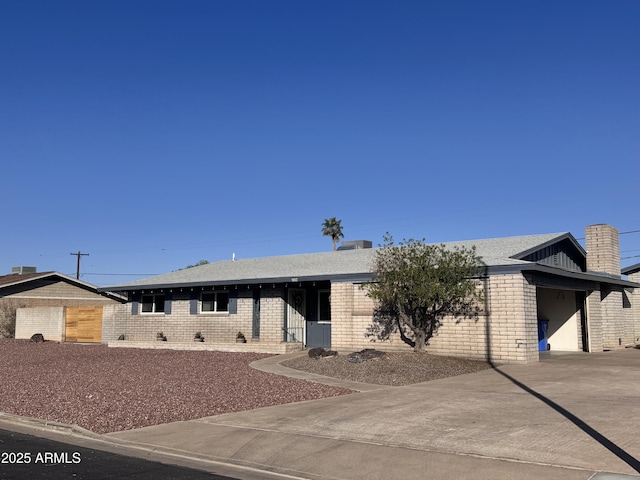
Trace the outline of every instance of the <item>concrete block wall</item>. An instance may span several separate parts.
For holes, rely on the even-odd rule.
[[[588,346],[583,345],[583,329],[581,313],[583,311],[578,309],[575,317],[577,334],[576,343],[577,341],[578,350],[581,351]],[[583,304],[582,309],[585,308]]]
[[[389,340],[383,341],[379,340],[374,336],[368,334],[373,321],[374,301],[366,293],[366,289],[360,284],[355,284],[347,282],[336,282],[331,284],[331,348],[340,352],[349,352],[361,350],[367,348],[375,348],[387,351],[407,351],[412,348],[401,339],[399,334],[393,335]]]
[[[588,296],[590,335],[591,351],[598,351],[624,348],[635,344],[636,338],[640,338],[635,333],[635,322],[626,307],[634,308],[625,303],[628,299],[621,288],[613,287],[601,292],[594,292]],[[621,274],[620,261],[619,232],[614,226],[603,224],[599,224],[586,227],[587,270],[601,272],[619,278]],[[601,305],[597,305],[598,297]]]
[[[532,284],[521,274],[491,276],[488,281],[488,306],[490,315],[487,329],[488,349],[489,358],[493,361],[500,363],[530,363],[539,361],[538,342],[538,332],[536,287]]]
[[[109,326],[103,317],[103,342],[116,340],[123,333],[126,340],[141,342],[155,341],[157,333],[162,331],[168,342],[192,342],[196,332],[201,332],[206,342],[219,343],[234,343],[239,330],[244,334],[248,342],[252,341],[251,337],[253,317],[253,290],[242,290],[238,292],[237,314],[230,314],[226,312],[190,314],[190,293],[173,293],[170,314],[131,314],[131,304],[126,304],[114,309],[109,320]],[[280,290],[262,289],[261,296],[260,342],[280,343],[283,338],[282,328],[284,324],[284,303]]]
[[[127,320],[131,310],[131,306],[128,304],[103,305],[102,336],[102,343],[107,343],[110,341],[117,340],[121,334],[125,334],[127,327]]]
[[[248,323],[249,327],[246,329],[238,329],[234,334],[234,339],[239,330],[244,334],[248,342],[251,341],[252,332],[253,310],[253,303],[252,290],[248,289],[248,290],[238,290],[237,318],[242,319],[250,319],[250,322],[241,322],[244,324]]]
[[[535,362],[539,360],[537,335],[536,288],[521,275],[492,276],[484,287],[487,298],[487,310],[477,319],[463,319],[447,318],[426,349],[430,353],[480,359],[490,358],[497,363],[526,363]],[[331,288],[332,305],[332,348],[339,351],[352,351],[364,348],[376,348],[388,351],[407,351],[412,348],[400,338],[399,333],[394,334],[389,340],[383,341],[368,337],[366,333],[372,323],[374,305],[372,300],[366,296],[366,292],[357,286],[349,283],[332,283]]]
[[[331,287],[331,345],[333,349],[338,351],[355,347],[364,343],[364,334],[366,327],[360,330],[360,325],[356,326],[357,319],[353,316],[353,301],[355,285],[349,282],[332,282]],[[365,314],[366,319],[370,324],[372,310]]]
[[[603,316],[601,298],[601,292],[597,290],[588,292],[587,299],[588,338],[589,348],[589,352],[602,352],[604,348],[603,345]]]
[[[636,344],[640,344],[640,289],[634,289],[633,292],[627,292],[628,297],[631,304],[630,310],[630,314],[632,318],[632,326],[634,333],[634,340]],[[628,279],[633,282],[640,283],[640,272],[638,272],[628,275]]]
[[[483,360],[487,360],[487,317],[483,315],[475,319],[456,319],[452,317],[445,319],[442,325],[431,340],[427,350],[430,353],[451,356],[459,356],[463,357]]]
[[[623,307],[623,302],[622,289],[609,289],[601,293],[602,336],[602,347],[606,350],[622,349],[631,344],[632,346],[632,338],[626,338],[625,331],[625,313]]]
[[[623,313],[624,335],[624,340],[626,347],[635,346],[636,343],[635,328],[633,313],[632,293],[624,290],[621,290],[623,305]]]
[[[284,294],[282,289],[274,289],[264,288],[260,290],[260,342],[275,343],[284,341],[285,313],[286,303],[284,299]],[[250,334],[246,337],[250,338],[251,328],[251,320],[247,332]],[[252,297],[248,299],[252,306]],[[252,319],[252,310],[249,318]]]
[[[16,327],[15,338],[20,339],[30,339],[33,334],[40,333],[44,336],[45,340],[56,341],[62,341],[64,337],[65,327],[65,318],[64,307],[59,306],[57,307],[40,307],[18,308],[16,312]]]

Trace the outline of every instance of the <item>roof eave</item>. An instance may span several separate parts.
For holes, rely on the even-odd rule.
[[[638,264],[631,265],[626,267],[621,270],[621,274],[626,275],[630,275],[635,273],[640,272],[640,263],[636,263]]]
[[[578,272],[556,268],[539,264],[534,264],[531,266],[523,266],[521,271],[533,271],[551,274],[568,278],[597,282],[603,284],[620,286],[626,288],[640,288],[640,283],[633,282],[617,277],[608,275],[604,275],[592,272]]]
[[[355,283],[368,281],[373,279],[373,274],[369,272],[364,273],[325,275],[291,277],[293,276],[281,277],[241,279],[236,279],[184,282],[139,284],[133,285],[125,285],[99,288],[98,291],[106,292],[129,291],[159,289],[182,288],[193,288],[211,286],[247,285],[274,284],[321,281],[342,282],[351,282]]]

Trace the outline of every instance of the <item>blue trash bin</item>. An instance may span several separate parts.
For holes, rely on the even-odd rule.
[[[547,336],[549,321],[547,320],[538,320],[538,331],[539,351],[548,351],[548,340]]]

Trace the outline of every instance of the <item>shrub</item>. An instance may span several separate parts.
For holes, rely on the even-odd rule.
[[[17,309],[23,306],[11,300],[0,301],[0,337],[7,338],[15,338],[16,316]]]

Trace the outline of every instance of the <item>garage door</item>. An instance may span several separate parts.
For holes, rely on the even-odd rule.
[[[101,343],[102,325],[102,306],[94,307],[66,307],[65,328],[66,342]]]

